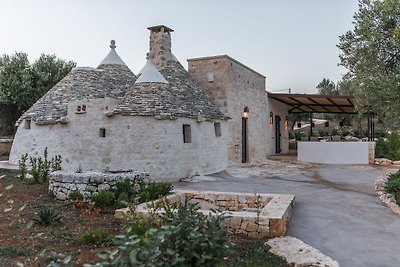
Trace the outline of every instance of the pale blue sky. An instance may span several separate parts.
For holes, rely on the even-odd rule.
[[[325,77],[337,81],[346,70],[337,66],[339,51],[336,47],[340,35],[353,28],[353,16],[358,7],[358,0],[200,0],[150,0],[144,1],[110,0],[0,0],[1,11],[0,20],[0,54],[8,54],[20,51],[28,53],[31,60],[38,58],[41,53],[54,53],[59,57],[77,62],[78,66],[91,66],[96,67],[109,51],[109,41],[115,38],[117,45],[117,51],[134,73],[138,72],[145,63],[145,55],[148,50],[149,33],[146,27],[163,24],[175,30],[172,34],[172,51],[186,68],[186,59],[197,57],[227,54],[266,76],[268,90],[273,91],[290,88],[297,93],[311,93],[316,91],[315,86]]]

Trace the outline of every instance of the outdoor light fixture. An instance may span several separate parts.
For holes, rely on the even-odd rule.
[[[243,118],[247,119],[249,116],[249,109],[250,108],[246,107],[245,106],[244,111],[242,115],[242,119]]]
[[[269,119],[269,123],[271,127],[273,124],[273,112],[270,112]]]
[[[285,129],[288,129],[288,116],[285,116]]]

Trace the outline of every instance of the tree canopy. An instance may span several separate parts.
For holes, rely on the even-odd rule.
[[[340,42],[338,46],[341,50],[340,60],[341,64],[349,70],[346,76],[346,86],[351,88],[358,100],[356,104],[359,110],[363,111],[370,108],[377,113],[385,116],[388,120],[392,119],[391,126],[400,127],[400,121],[396,118],[400,117],[400,0],[359,0],[359,9],[354,18],[354,28],[340,37]]]
[[[54,55],[48,55],[42,54],[39,59],[30,64],[27,53],[16,53],[12,55],[3,55],[0,59],[0,125],[4,129],[9,131],[13,126],[17,118],[59,81],[77,64],[69,60],[68,62],[58,58]]]

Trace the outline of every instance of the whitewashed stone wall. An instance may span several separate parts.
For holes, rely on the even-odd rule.
[[[44,150],[48,146],[49,157],[59,154],[63,157],[62,170],[73,171],[80,170],[84,171],[125,170],[131,169],[150,172],[150,178],[165,180],[177,180],[197,174],[208,174],[224,170],[227,166],[227,129],[225,121],[220,121],[222,136],[215,137],[214,122],[183,118],[179,118],[175,120],[159,120],[154,117],[113,115],[108,116],[115,103],[115,99],[98,99],[94,100],[73,102],[69,104],[68,123],[41,126],[31,122],[31,129],[24,129],[24,122],[19,125],[10,156],[10,163],[17,164],[22,154],[27,153],[32,156],[41,156]],[[191,124],[192,143],[183,143],[182,124]],[[86,113],[75,113],[76,106],[86,104]],[[100,128],[105,128],[106,137],[100,137]]]
[[[146,172],[139,172],[135,171],[122,173],[111,173],[89,172],[80,173],[60,171],[57,171],[50,174],[49,181],[49,191],[53,193],[57,199],[62,200],[68,199],[71,192],[78,191],[86,198],[90,197],[91,194],[94,194],[104,189],[114,189],[116,184],[118,181],[129,180],[133,181],[143,179],[148,179],[150,173]]]

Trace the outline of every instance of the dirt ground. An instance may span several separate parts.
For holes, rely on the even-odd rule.
[[[36,184],[26,181],[21,181],[12,174],[0,171],[0,266],[47,266],[45,264],[56,258],[63,258],[67,255],[72,255],[74,266],[81,266],[85,263],[94,263],[100,260],[96,256],[97,253],[106,249],[104,246],[100,247],[94,246],[83,246],[74,244],[76,237],[87,230],[95,228],[103,228],[112,236],[120,233],[123,227],[122,222],[115,219],[112,212],[101,212],[89,211],[88,209],[76,208],[70,203],[63,202],[55,200],[46,190],[45,184]],[[36,217],[36,213],[46,206],[55,208],[63,217],[61,222],[47,226],[43,226],[35,223],[31,228],[27,228],[27,224]],[[40,252],[46,249],[44,256],[40,256]]]

